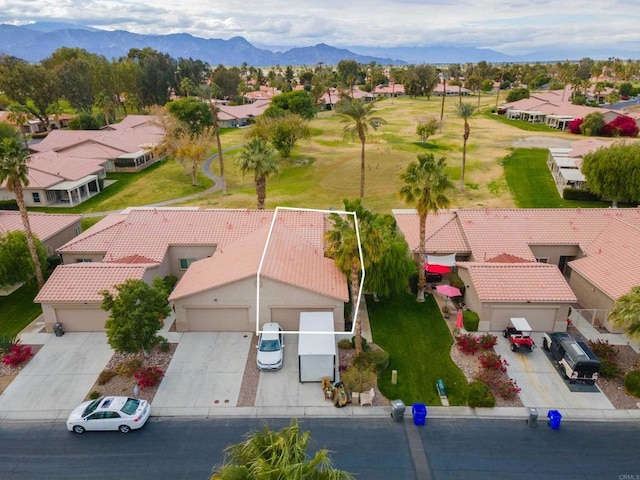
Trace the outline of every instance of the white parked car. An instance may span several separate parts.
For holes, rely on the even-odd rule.
[[[123,433],[128,433],[133,429],[140,429],[148,419],[150,414],[150,404],[145,400],[137,399],[124,396],[108,396],[85,402],[73,410],[67,420],[67,429],[81,435],[84,431],[118,430]]]
[[[277,323],[267,323],[263,325],[263,330],[259,337],[257,348],[258,350],[256,359],[258,368],[262,370],[277,370],[282,368],[284,352],[283,334],[281,326]]]

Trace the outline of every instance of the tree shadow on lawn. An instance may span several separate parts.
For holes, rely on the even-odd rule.
[[[424,303],[417,303],[413,294],[401,294],[374,302],[371,296],[366,297],[369,317],[374,342],[390,354],[389,366],[378,376],[378,386],[382,394],[389,399],[401,399],[407,405],[422,403],[429,405],[441,405],[436,386],[437,379],[442,379],[449,393],[449,401],[451,405],[466,405],[467,382],[462,372],[451,359],[450,354],[453,338],[432,295],[427,296]],[[391,377],[393,369],[398,371],[396,386],[391,383]]]
[[[447,146],[431,142],[421,143],[423,142],[412,142],[413,145],[420,148],[421,149],[432,151],[444,151],[451,150],[451,148]]]

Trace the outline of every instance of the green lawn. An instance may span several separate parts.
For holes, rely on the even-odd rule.
[[[506,115],[497,115],[489,110],[487,110],[482,113],[488,118],[490,118],[503,124],[512,126],[518,128],[522,130],[536,132],[551,132],[556,133],[559,131],[548,126],[545,124],[534,124],[520,120],[512,120],[507,118]]]
[[[389,353],[390,357],[389,367],[382,372],[378,379],[378,386],[383,395],[389,399],[402,399],[405,404],[422,403],[429,405],[440,405],[440,400],[435,386],[438,379],[442,379],[448,390],[450,405],[466,405],[466,394],[467,382],[463,374],[450,358],[450,350],[453,343],[453,339],[433,297],[429,295],[424,303],[416,303],[414,295],[404,294],[375,302],[367,296],[367,305],[374,342]],[[391,385],[391,371],[398,370],[398,385]]]
[[[33,303],[33,300],[38,293],[37,282],[32,280],[21,287],[8,296],[0,296],[0,336],[4,335],[8,335],[12,336],[17,334],[33,321],[42,311],[40,304]]]
[[[504,165],[505,178],[513,195],[516,205],[520,208],[570,208],[581,207],[585,208],[608,207],[608,202],[590,202],[566,200],[560,197],[546,163],[548,150],[544,149],[526,149],[518,148],[505,158]]]

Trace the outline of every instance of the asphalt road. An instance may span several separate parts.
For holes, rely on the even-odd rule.
[[[355,474],[356,478],[401,480],[417,478],[410,447],[420,447],[425,451],[430,470],[419,475],[419,479],[512,479],[593,479],[640,480],[640,458],[637,450],[640,443],[640,423],[592,422],[563,422],[559,430],[551,430],[541,418],[537,428],[529,428],[525,420],[439,419],[428,418],[424,427],[413,426],[410,415],[403,424],[384,419],[304,419],[300,422],[303,429],[311,431],[310,452],[326,446],[330,451],[335,466]],[[88,433],[77,435],[67,432],[63,424],[19,422],[0,425],[0,479],[69,479],[82,478],[103,479],[207,479],[213,465],[222,461],[224,448],[243,439],[245,433],[262,426],[262,421],[255,419],[201,419],[183,420],[153,419],[141,430],[125,435],[115,432]],[[269,425],[277,429],[289,423],[284,419],[269,420]]]

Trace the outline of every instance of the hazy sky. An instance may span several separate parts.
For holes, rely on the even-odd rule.
[[[110,30],[118,29],[147,34],[189,33],[198,37],[227,39],[239,35],[259,46],[308,46],[323,42],[337,47],[354,46],[422,46],[437,45],[486,47],[514,55],[550,48],[581,47],[586,51],[614,47],[630,50],[640,45],[640,0],[535,0],[386,0],[263,0],[259,2],[247,0],[58,0],[0,0],[0,23],[22,24],[37,21],[64,21]]]

